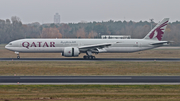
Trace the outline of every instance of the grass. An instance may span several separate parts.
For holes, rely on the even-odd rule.
[[[38,75],[53,75],[51,76],[65,75],[63,76],[70,75],[74,76],[81,75],[126,75],[124,76],[131,75],[135,75],[139,76],[140,75],[145,76],[158,75],[160,76],[165,75],[163,76],[169,75],[167,76],[176,75],[180,75],[180,62],[120,62],[116,61],[112,62],[89,61],[85,62],[77,62],[57,61],[49,61],[51,62],[46,61],[40,62],[41,61],[36,62],[32,61],[1,61],[0,64],[0,75],[13,75],[15,74],[19,76]]]
[[[146,100],[153,101],[172,101],[176,101],[180,99],[180,85],[0,85],[0,101],[14,101],[25,100],[27,101],[32,100],[36,101],[45,100],[51,100],[56,101],[60,100],[67,101],[73,100],[78,101],[90,101],[94,100],[99,101],[103,101],[112,100],[117,101],[121,100],[144,101],[148,101]]]

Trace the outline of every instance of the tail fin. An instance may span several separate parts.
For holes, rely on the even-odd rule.
[[[169,18],[164,18],[161,22],[156,25],[144,38],[144,39],[148,39],[157,40],[161,41],[166,28],[169,20]]]

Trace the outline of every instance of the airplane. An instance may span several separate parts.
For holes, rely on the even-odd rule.
[[[22,39],[13,41],[6,45],[5,48],[11,51],[14,51],[17,55],[17,59],[21,59],[19,53],[60,53],[63,55],[61,56],[70,57],[78,57],[80,53],[86,53],[86,55],[82,57],[85,59],[96,59],[94,58],[96,57],[91,54],[106,53],[128,53],[140,51],[147,50],[159,47],[166,45],[168,45],[172,42],[168,41],[161,41],[168,23],[169,19],[170,18],[164,18],[161,22],[156,25],[143,39]]]

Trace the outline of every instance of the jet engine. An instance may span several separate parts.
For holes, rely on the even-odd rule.
[[[80,52],[78,48],[76,47],[67,47],[65,48],[64,49],[64,53],[63,51],[62,56],[69,57],[75,57],[79,56]]]

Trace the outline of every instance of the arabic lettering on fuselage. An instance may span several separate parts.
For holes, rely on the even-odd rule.
[[[23,41],[22,46],[27,48],[28,50],[29,48],[30,47],[55,47],[55,42],[31,42],[33,43],[29,42],[24,42]]]
[[[76,41],[62,41],[60,42],[64,44],[65,42],[65,44],[68,43],[76,43]]]

